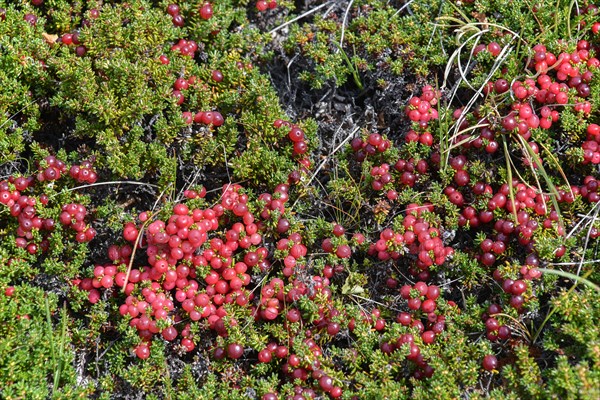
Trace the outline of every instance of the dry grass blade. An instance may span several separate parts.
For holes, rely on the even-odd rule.
[[[357,126],[354,130],[350,132],[344,140],[332,150],[329,154],[319,165],[309,179],[305,186],[310,186],[316,177],[323,168],[327,162],[329,162],[333,155],[339,151],[342,147],[344,145],[349,142],[352,138],[361,128]],[[292,209],[293,207],[296,203],[293,204]]]
[[[556,275],[570,279],[578,283],[581,283],[593,289],[600,293],[600,287],[586,278],[575,274],[560,270],[549,269],[545,268],[539,268],[540,271],[547,273]]]
[[[159,210],[153,212],[143,224],[139,231],[135,241],[130,259],[126,273],[125,279],[123,285],[122,292],[124,293],[126,289],[129,278],[133,265],[136,253],[144,233],[146,227],[152,222],[154,217],[161,211]],[[167,190],[172,186],[170,185],[164,189],[158,197],[153,206],[153,210],[155,210],[160,200],[164,195]]]
[[[514,323],[513,329],[518,331],[524,338],[531,342],[531,334],[524,324],[520,321],[514,317],[508,314],[504,313],[498,313],[494,314],[491,314],[490,317],[494,317],[501,316],[506,318],[510,320]]]
[[[600,293],[600,287],[599,287],[587,279],[594,269],[589,270],[585,275],[579,276],[562,271],[543,268],[539,269],[544,272],[561,276],[574,280],[575,284],[568,289],[567,294],[569,294],[573,292],[580,282],[591,288],[596,290]],[[532,343],[536,342],[544,328],[552,316],[556,311],[556,307],[552,307],[548,313],[538,329],[532,338]]]
[[[271,34],[278,31],[291,24],[309,15],[314,13],[319,10],[329,5],[330,3],[331,2],[326,2],[310,10],[309,10],[302,14],[274,28],[270,31],[267,33]]]
[[[60,193],[74,191],[88,188],[93,187],[111,185],[116,185],[125,184],[130,185],[147,186],[155,188],[159,186],[152,184],[143,182],[131,181],[110,181],[108,182],[98,182],[91,184],[83,185],[65,189],[61,192],[55,194],[50,197],[54,197]]]
[[[348,15],[352,6],[354,1],[350,0],[348,4],[344,13],[341,30],[339,46],[336,50],[336,53],[342,50],[343,46],[343,42],[347,23]]]
[[[509,195],[510,201],[512,205],[512,211],[515,223],[518,223],[518,219],[514,194],[512,174],[512,169],[510,163],[510,155],[508,149],[506,137],[502,136],[503,149],[504,149],[506,165],[507,173],[507,178],[509,189]]]
[[[495,73],[499,69],[510,53],[512,51],[513,47],[507,45],[502,50],[480,88],[476,92],[469,100],[467,104],[463,108],[461,113],[457,120],[451,125],[448,131],[452,131],[451,136],[444,135],[441,140],[447,143],[440,143],[440,147],[444,149],[452,148],[450,144],[456,142],[458,137],[462,134],[460,127],[471,110],[479,98],[483,96],[483,91],[487,83]],[[456,96],[457,91],[463,78],[462,76],[455,85],[452,93],[447,103],[445,115],[449,115],[450,111],[450,106]],[[441,163],[442,171],[446,168],[450,156],[450,152],[446,151]],[[451,65],[454,56],[446,66]],[[443,82],[442,89],[446,86],[447,82]]]
[[[444,154],[462,146],[463,144],[468,143],[477,137],[473,135],[469,137],[453,143],[443,152]],[[471,126],[468,127],[460,131],[459,131],[458,135],[464,135],[472,131],[489,126],[490,125],[486,123],[484,124],[479,124]]]
[[[558,202],[559,193],[544,167],[538,154],[535,153],[532,148],[529,144],[522,136],[518,135],[518,138],[522,146],[527,152],[535,164],[539,173],[544,179],[547,186],[550,191],[550,195],[554,208],[558,215],[559,221],[560,226],[564,229],[565,226]]]
[[[551,151],[549,151],[547,147],[542,143],[538,143],[539,146],[545,151],[545,155],[549,157],[552,161],[557,170],[560,174],[564,180],[565,184],[569,191],[571,195],[575,196],[574,195],[571,188],[570,183],[559,162]]]

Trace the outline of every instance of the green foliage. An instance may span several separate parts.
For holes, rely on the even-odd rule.
[[[354,2],[347,11],[331,12],[327,15],[317,15],[312,23],[299,26],[293,26],[285,47],[288,52],[296,52],[298,48],[306,66],[299,76],[314,88],[319,90],[325,83],[333,83],[337,86],[343,86],[350,80],[362,91],[363,85],[361,77],[372,71],[389,71],[393,74],[399,75],[408,68],[423,76],[428,75],[428,68],[443,65],[446,60],[444,56],[444,47],[453,45],[431,21],[441,13],[440,6],[445,10],[449,8],[445,3],[435,4],[428,2],[411,2],[411,13],[402,12],[384,2]]]
[[[48,295],[41,289],[25,285],[16,287],[12,297],[0,296],[0,380],[3,384],[0,392],[5,399],[29,398],[34,399],[45,399],[51,396],[58,399],[77,398],[85,398],[92,393],[88,385],[81,385],[78,381],[78,374],[73,364],[75,354],[72,348],[67,345],[70,333],[65,327],[67,315],[56,308],[56,296]],[[55,319],[47,315],[45,302],[46,296],[49,303],[48,311],[55,315]],[[44,384],[49,376],[51,378],[49,384]],[[56,370],[60,362],[61,368]]]
[[[486,86],[502,77],[512,83],[536,78],[533,45],[541,43],[556,55],[576,51],[579,39],[589,40],[592,58],[599,41],[588,29],[597,21],[590,9],[575,15],[574,2],[431,1],[392,2],[359,0],[337,8],[325,3],[307,10],[285,1],[263,12],[256,2],[227,0],[212,3],[214,15],[206,20],[198,13],[204,2],[178,1],[182,27],[166,11],[171,1],[114,2],[47,0],[37,7],[30,1],[0,3],[0,90],[0,397],[8,399],[118,398],[133,395],[150,399],[221,399],[260,398],[269,392],[285,399],[309,388],[322,398],[334,395],[321,387],[321,376],[330,377],[344,399],[475,398],[597,398],[600,385],[599,294],[597,201],[597,169],[582,144],[594,140],[588,124],[599,122],[600,82],[593,59],[576,67],[592,74],[589,97],[572,83],[566,105],[547,103],[560,117],[552,126],[531,128],[530,136],[502,126],[507,114],[531,103],[536,116],[543,111],[535,95],[516,102],[516,86],[501,93]],[[99,182],[70,177],[68,170],[89,162]],[[439,113],[427,121],[408,121],[418,103]],[[501,59],[485,49],[474,56],[474,47],[495,41],[506,51]],[[66,162],[57,179],[44,177],[52,172],[49,155]],[[306,151],[295,151],[292,127],[301,128]],[[201,112],[221,113],[223,124],[204,124]],[[374,169],[385,165],[390,177],[379,187]],[[509,330],[507,339],[488,327],[492,318]],[[84,215],[63,215],[72,203],[87,207]],[[181,40],[196,42],[194,56],[183,54]],[[110,268],[119,276],[108,282],[95,270]],[[300,79],[313,89],[331,89],[316,94],[294,85]],[[500,204],[499,192],[509,204],[519,197],[519,211]],[[464,126],[452,114],[460,106],[466,115]],[[434,85],[433,98],[424,101],[424,85]],[[270,362],[262,362],[260,354],[276,346]],[[489,369],[482,361],[493,354],[499,363]],[[80,235],[92,227],[98,234],[90,241]],[[239,358],[229,354],[229,345],[242,347]],[[548,76],[571,84],[552,68]],[[587,100],[592,112],[574,110]],[[197,248],[190,243],[199,232],[203,241]],[[317,112],[316,98],[331,109]],[[422,142],[408,142],[411,128]],[[541,164],[531,163],[537,145]],[[409,203],[428,208],[407,212]],[[178,102],[175,84],[184,81]],[[338,99],[354,108],[337,109]],[[148,345],[148,359],[136,351]],[[462,169],[470,176],[463,182],[458,179]],[[497,153],[485,147],[500,142]],[[155,241],[156,230],[167,243]],[[171,341],[167,327],[178,333]],[[151,318],[146,330],[139,321]],[[453,165],[460,155],[465,165]]]

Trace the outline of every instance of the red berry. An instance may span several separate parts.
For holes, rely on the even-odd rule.
[[[179,6],[176,4],[169,4],[167,8],[167,13],[171,15],[171,16],[175,16],[179,14],[180,10]]]
[[[212,79],[216,82],[222,82],[222,81],[224,77],[222,72],[218,70],[213,70],[211,75]]]
[[[211,4],[207,2],[200,8],[199,12],[202,19],[206,20],[210,19],[213,15],[213,9]]]
[[[482,363],[483,368],[488,371],[491,371],[496,369],[498,365],[498,361],[495,355],[486,355],[483,360]]]
[[[499,94],[507,92],[510,86],[507,80],[500,78],[502,79],[498,79],[494,84],[494,90]]]
[[[259,12],[261,12],[265,11],[268,7],[268,3],[264,0],[260,0],[256,2],[256,7]]]
[[[267,349],[262,349],[258,354],[258,358],[259,362],[264,363],[269,363],[272,359],[272,352]]]
[[[333,379],[327,375],[323,375],[319,380],[319,385],[324,391],[328,392],[332,390],[334,386],[333,385]]]
[[[178,15],[173,16],[172,19],[173,24],[178,27],[182,27],[185,25],[185,21],[183,17],[184,16]]]
[[[341,387],[335,386],[329,392],[330,396],[333,398],[338,398],[342,396],[343,392]]]
[[[501,47],[497,42],[492,42],[487,45],[487,49],[490,53],[492,56],[497,57],[500,53],[502,48]]]
[[[347,245],[341,245],[337,248],[336,253],[336,255],[341,258],[349,258],[351,254],[351,250],[349,246]]]
[[[147,359],[150,355],[150,350],[147,344],[143,343],[142,343],[135,348],[135,353],[138,358],[143,359]]]
[[[227,350],[227,356],[233,359],[236,359],[240,358],[243,354],[244,352],[244,348],[240,345],[236,343],[232,343],[228,345]]]

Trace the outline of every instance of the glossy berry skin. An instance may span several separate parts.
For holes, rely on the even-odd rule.
[[[487,354],[483,359],[482,364],[483,368],[487,371],[492,371],[496,369],[498,365],[498,361],[496,357],[496,356]]]
[[[224,77],[222,72],[218,70],[213,70],[211,74],[212,79],[216,82],[222,82]]]
[[[145,359],[149,358],[150,354],[150,350],[147,344],[143,343],[142,343],[135,348],[135,353],[137,357],[141,359]]]
[[[256,4],[256,9],[260,12],[262,12],[268,9],[268,3],[264,0],[258,0]]]
[[[205,20],[209,20],[213,15],[213,9],[211,4],[207,2],[200,8],[199,13],[201,18]]]
[[[180,9],[178,5],[176,4],[169,4],[167,8],[167,13],[172,16],[175,17],[173,16],[179,15]]]
[[[227,354],[229,358],[236,359],[240,358],[243,354],[244,352],[244,348],[240,345],[236,343],[232,343],[227,346]]]

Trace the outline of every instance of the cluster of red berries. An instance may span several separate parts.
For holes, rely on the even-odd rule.
[[[407,307],[413,312],[421,311],[429,319],[437,321],[438,317],[436,314],[435,318],[430,314],[435,312],[437,306],[436,301],[440,295],[440,289],[435,285],[428,285],[424,282],[420,281],[412,285],[405,285],[400,288],[400,294],[403,299],[407,300]],[[411,313],[400,313],[398,316],[398,322],[405,326],[416,326],[422,333],[425,329],[419,319],[415,320]],[[428,341],[423,342],[428,343]]]
[[[40,250],[43,252],[47,251],[49,244],[47,237],[54,229],[55,223],[52,218],[42,218],[38,216],[36,208],[38,201],[35,197],[20,194],[18,190],[10,192],[6,180],[0,183],[0,200],[3,204],[10,205],[10,213],[12,217],[16,217],[19,224],[16,230],[17,237],[16,242],[16,247],[26,248],[30,254],[35,254]],[[44,239],[38,245],[34,240],[34,231],[45,231]],[[48,198],[45,196],[39,200],[42,206],[47,204]]]
[[[72,33],[67,33],[63,34],[60,38],[60,42],[68,46],[74,45],[78,46],[82,44],[80,43],[79,38],[79,32],[76,32]]]
[[[180,39],[177,43],[172,46],[170,50],[179,52],[182,56],[188,56],[194,59],[195,53],[198,49],[198,45],[195,41],[191,40]],[[163,55],[160,58],[161,63],[166,64],[170,63],[167,57]]]
[[[483,224],[488,223],[492,221],[494,217],[493,212],[488,210],[482,210],[478,212],[474,207],[470,206],[465,206],[462,210],[458,217],[458,227],[465,227],[468,223],[470,228],[476,228]],[[492,193],[492,189],[487,185],[490,189],[490,193]]]
[[[184,190],[183,194],[187,199],[191,199],[204,198],[206,195],[207,191],[205,187],[201,185],[201,187],[193,189],[188,189]]]
[[[582,39],[578,41],[576,50],[572,53],[562,52],[558,57],[547,51],[546,47],[540,44],[533,47],[535,53],[532,62],[537,72],[545,74],[552,69],[556,71],[556,78],[560,81],[567,81],[570,87],[576,89],[580,97],[586,97],[590,94],[588,84],[591,80],[592,76],[589,69],[599,67],[600,61],[596,58],[591,56],[590,52],[591,48],[590,43],[586,40]]]
[[[91,161],[85,160],[79,165],[72,165],[69,170],[69,174],[72,178],[78,182],[83,183],[87,183],[92,184],[96,182],[98,177],[96,171],[93,169]]]
[[[293,338],[300,327],[304,337],[300,345],[305,351],[303,356],[290,352],[290,346],[272,341],[257,353],[258,363],[269,363],[279,360],[285,361],[281,364],[281,371],[293,380],[298,379],[306,382],[312,378],[321,390],[334,398],[341,396],[341,388],[334,386],[330,377],[321,370],[321,359],[324,350],[316,343],[314,330],[305,328],[309,322],[302,319],[302,312],[296,308],[288,306],[284,324],[293,337],[288,340],[293,343]],[[312,326],[318,331],[331,336],[336,336],[340,332],[341,326],[333,320],[340,317],[340,312],[333,307],[331,301],[331,292],[327,287],[329,283],[328,279],[313,275],[313,281],[309,287],[295,278],[292,283],[292,288],[285,294],[284,289],[284,281],[278,278],[273,278],[261,288],[260,300],[257,308],[252,305],[255,321],[274,321],[281,313],[285,303],[292,304],[303,296],[314,300],[318,294],[325,295],[329,305],[321,305],[318,311],[319,317],[312,321]],[[226,357],[232,359],[238,359],[243,356],[246,351],[240,344],[233,342],[226,346],[215,348],[213,355],[217,360]],[[315,390],[308,391],[304,388],[304,393],[314,398],[316,394]],[[298,387],[299,392],[303,389]]]
[[[333,379],[321,370],[321,364],[319,360],[323,353],[322,349],[312,337],[311,332],[307,331],[309,337],[303,340],[302,345],[307,349],[307,355],[302,358],[298,355],[294,354],[290,354],[287,359],[287,362],[282,365],[282,371],[293,380],[299,380],[305,382],[312,378],[321,390],[333,398],[340,398],[343,392],[341,387],[334,385]],[[305,394],[312,398],[316,398],[316,393],[314,390],[298,387],[298,391],[303,399]]]
[[[445,262],[446,258],[453,254],[453,248],[448,246],[444,246],[439,228],[431,227],[428,222],[421,218],[422,207],[416,204],[412,204],[407,207],[408,215],[404,218],[403,225],[405,229],[404,236],[404,241],[408,248],[409,254],[417,255],[416,268],[408,271],[412,274],[416,276],[423,272],[423,277],[428,277],[427,271],[430,266],[434,265],[441,265]],[[432,212],[432,205],[428,204],[428,211]]]
[[[302,156],[306,153],[308,149],[308,145],[307,145],[304,131],[296,125],[284,120],[278,119],[274,121],[273,125],[276,129],[282,127],[289,128],[287,136],[293,144],[293,156]]]
[[[511,112],[502,119],[502,127],[505,131],[510,132],[516,129],[518,133],[527,141],[531,136],[530,129],[534,129],[539,127],[543,129],[550,129],[559,119],[560,114],[557,110],[553,110],[547,106],[542,106],[539,111],[541,118],[536,115],[530,105],[525,103],[514,103],[511,107]],[[562,89],[559,84],[558,86],[552,86],[551,90],[559,94],[567,95],[566,91],[560,91]],[[559,96],[560,100],[566,103],[569,99],[564,99],[564,96]]]
[[[499,269],[494,270],[493,275],[494,279],[500,283],[504,292],[507,294],[511,295],[509,303],[512,307],[520,311],[525,303],[527,299],[525,295],[529,287],[531,281],[538,279],[542,276],[542,272],[539,270],[540,262],[539,257],[533,252],[526,257],[525,262],[519,269],[520,279],[513,280],[512,278],[506,277],[504,273]],[[564,247],[561,247],[556,250],[556,253],[564,252]]]
[[[398,232],[394,232],[391,228],[387,228],[380,232],[379,239],[376,243],[370,245],[369,254],[374,255],[376,254],[378,259],[384,261],[389,259],[396,260],[400,258],[404,253],[404,235]]]
[[[494,41],[491,42],[487,44],[488,45],[481,43],[479,44],[475,47],[474,48],[472,52],[474,57],[475,56],[483,51],[488,52],[491,56],[495,58],[496,57],[501,53],[502,49],[501,45],[498,43]]]
[[[600,186],[600,182],[595,177],[591,176],[585,176],[582,186],[578,187],[577,186],[571,187],[572,193],[580,195],[589,202],[594,203],[600,201],[600,194],[598,191]],[[567,197],[567,192],[564,197]]]
[[[297,269],[305,269],[305,264],[303,261],[307,253],[307,249],[305,245],[301,243],[302,240],[301,235],[295,232],[291,234],[288,238],[283,238],[278,241],[276,245],[277,250],[282,253],[283,261],[283,265],[282,274],[286,277],[290,277],[296,274]],[[280,219],[281,222],[284,219]]]
[[[187,125],[195,123],[217,127],[223,125],[224,119],[221,113],[217,111],[201,111],[194,113],[186,111],[181,114],[184,121]],[[196,76],[192,76],[187,79],[180,77],[174,81],[172,95],[175,99],[177,105],[182,105],[185,101],[185,97],[184,92],[192,86],[197,84],[198,80]],[[216,82],[221,82],[223,79],[223,74],[218,70],[214,70],[212,73],[212,79]],[[165,56],[166,61],[168,61]]]
[[[340,323],[336,322],[343,315],[340,311],[332,306],[320,306],[319,311],[319,317],[313,321],[313,325],[317,330],[321,331],[325,334],[332,337],[336,336],[340,332],[341,328]],[[378,318],[382,321],[377,323],[377,320],[372,324],[376,330],[382,330],[381,324],[386,322],[384,319]],[[326,282],[322,285],[327,285],[330,283]]]
[[[514,280],[507,278],[502,281],[502,288],[504,292],[511,295],[510,302],[509,304],[515,309],[520,310],[525,302],[525,299],[523,295],[528,289],[528,285],[527,281],[523,280]]]
[[[268,9],[273,9],[277,7],[277,1],[275,0],[265,1],[267,0],[258,0],[255,5],[256,9],[260,12],[264,12]]]
[[[283,304],[285,300],[284,290],[284,282],[278,278],[274,278],[261,288],[261,294],[259,303],[257,313],[255,318],[267,321],[271,321],[277,318],[283,308]]]
[[[292,287],[286,294],[284,291],[284,281],[278,278],[273,278],[261,288],[261,296],[257,307],[254,311],[255,320],[273,321],[284,311],[284,304],[289,304],[294,302],[305,296],[312,300],[319,294],[325,295],[329,300],[331,297],[331,292],[328,287],[330,283],[328,279],[320,276],[312,276],[310,287],[296,278],[292,279]],[[297,309],[293,308],[289,308],[285,315],[288,322],[292,323],[300,321],[301,315]],[[321,318],[312,322],[316,325],[327,321],[322,307],[318,310]]]
[[[392,146],[390,140],[377,133],[371,133],[364,139],[361,137],[354,138],[351,142],[351,148],[355,154],[355,157],[358,162],[363,162],[367,156],[374,155],[378,153],[383,153]]]
[[[172,17],[172,21],[175,26],[179,27],[183,27],[185,23],[184,17],[180,14],[180,7],[176,4],[169,4],[167,7],[167,13]]]
[[[345,239],[345,230],[340,224],[335,224],[333,229],[333,233],[336,238],[341,238],[343,239],[338,239],[334,242],[331,238],[325,238],[322,243],[321,247],[326,253],[335,254],[338,258],[345,259],[349,258],[352,254],[352,250],[350,246]]]
[[[172,95],[176,100],[176,105],[182,105],[185,101],[184,91],[188,89],[192,85],[195,83],[196,79],[195,77],[191,77],[187,79],[180,77],[175,80],[173,87]]]
[[[428,280],[430,275],[428,269],[433,265],[442,265],[453,252],[451,247],[445,246],[441,238],[441,231],[437,228],[433,227],[420,216],[423,211],[433,212],[433,205],[428,203],[423,205],[411,204],[407,205],[407,214],[404,219],[403,224],[404,232],[395,232],[390,228],[384,229],[380,234],[380,239],[369,247],[368,254],[372,256],[377,256],[379,260],[397,259],[407,253],[417,257],[415,263],[409,268],[409,272],[423,280]]]
[[[471,206],[464,207],[458,225],[465,226],[467,219],[472,227],[477,227],[481,223],[493,222],[493,212],[501,207],[511,215],[516,215],[516,221],[501,219],[497,219],[494,223],[495,237],[484,239],[479,246],[482,253],[475,256],[482,264],[489,267],[494,265],[498,256],[504,253],[512,237],[516,237],[519,244],[525,247],[529,252],[533,252],[533,234],[540,227],[547,229],[555,229],[560,236],[565,232],[561,226],[557,226],[558,214],[555,210],[548,210],[550,199],[548,195],[542,195],[535,190],[515,180],[513,184],[515,189],[514,202],[509,197],[509,186],[505,183],[488,201],[488,209],[479,213]],[[489,188],[488,193],[493,193]]]
[[[499,148],[494,136],[499,132],[516,132],[526,140],[531,139],[531,130],[536,128],[549,129],[560,119],[560,110],[554,107],[558,105],[567,106],[570,102],[575,112],[587,115],[591,112],[591,103],[585,99],[591,94],[589,84],[593,77],[593,69],[597,68],[600,62],[597,58],[591,56],[591,44],[585,40],[580,40],[577,45],[577,49],[572,53],[563,52],[557,56],[547,50],[545,46],[539,44],[533,47],[534,55],[529,66],[537,71],[538,75],[535,80],[530,78],[523,81],[516,80],[512,84],[502,78],[487,83],[484,93],[502,95],[510,92],[514,99],[509,112],[503,117],[498,125],[478,116],[477,112],[473,113],[478,124],[483,126],[477,130],[480,137],[473,137],[465,134],[457,136],[456,141],[462,143],[463,148],[484,148],[489,153],[494,153]],[[584,143],[585,163],[593,162],[598,143],[588,135],[588,141]],[[496,43],[490,43],[487,48],[493,55],[501,49]],[[469,125],[465,118],[461,118],[460,130],[466,129]],[[526,155],[524,164],[538,166]],[[463,110],[457,109],[454,114],[455,120],[461,116]],[[478,45],[474,51],[476,53],[484,49],[485,45]],[[529,146],[537,148],[537,144],[532,141]],[[600,162],[600,154],[595,160]],[[540,107],[535,109],[534,104]]]
[[[123,237],[129,244],[119,247],[114,245],[108,248],[108,255],[113,263],[95,268],[93,278],[87,278],[78,283],[81,288],[90,292],[89,299],[93,302],[100,300],[101,292],[115,286],[123,288],[126,298],[120,309],[122,315],[132,319],[130,324],[136,328],[142,341],[135,353],[146,358],[153,335],[161,334],[169,342],[180,336],[189,339],[181,345],[189,351],[194,348],[194,339],[177,331],[175,324],[183,320],[198,321],[205,318],[209,327],[222,336],[227,336],[226,326],[233,326],[238,323],[227,315],[224,305],[229,304],[252,308],[257,319],[273,320],[282,312],[284,301],[293,302],[302,296],[325,292],[330,297],[328,278],[315,277],[310,292],[307,286],[298,280],[293,281],[293,287],[284,296],[282,280],[274,280],[261,288],[261,300],[256,306],[252,304],[254,295],[245,288],[252,282],[248,269],[255,267],[264,272],[271,268],[268,250],[262,244],[261,230],[276,217],[280,233],[287,220],[280,217],[285,211],[284,205],[288,198],[288,185],[278,185],[273,194],[263,193],[259,199],[264,205],[257,222],[249,208],[248,197],[239,185],[225,185],[219,203],[207,209],[190,209],[183,203],[175,204],[168,220],[150,220],[151,216],[146,211],[139,214],[139,223],[128,222],[123,227]],[[299,233],[293,233],[287,238],[281,239],[277,245],[279,250],[290,251],[283,261],[292,276],[298,265],[287,258],[301,259],[307,252]],[[145,249],[148,265],[126,271],[131,260],[133,243]],[[186,198],[203,198],[205,191],[187,190]],[[229,225],[226,230],[217,232],[224,222]]]
[[[502,309],[500,305],[496,304],[491,304],[488,308],[487,312],[482,315],[482,319],[485,324],[486,330],[486,336],[490,341],[494,342],[498,340],[508,340],[511,336],[511,331],[510,327],[500,323],[496,317],[497,315],[502,313]]]
[[[103,288],[107,289],[112,287],[114,285],[115,281],[124,282],[125,278],[125,272],[117,272],[117,267],[111,264],[107,264],[105,265],[95,265],[93,272],[93,278],[85,278],[76,282],[80,288],[88,292],[88,300],[93,304],[97,303],[100,299],[101,294],[98,289]],[[121,282],[120,287],[124,285]]]
[[[63,174],[67,171],[67,167],[65,163],[54,156],[47,156],[43,161],[39,163],[38,172],[36,177],[39,182],[50,181],[55,181],[61,178]]]
[[[44,218],[40,217],[38,208],[47,207],[50,198],[45,194],[38,196],[27,195],[22,193],[35,186],[37,182],[56,181],[68,170],[65,163],[53,156],[48,156],[40,164],[38,172],[35,176],[25,177],[18,177],[12,176],[0,182],[0,203],[8,206],[11,216],[17,218],[19,225],[16,229],[16,247],[26,248],[30,254],[36,254],[40,249],[43,253],[48,250],[49,244],[48,236],[55,230],[55,220],[51,218]],[[75,238],[80,243],[87,242],[93,239],[96,234],[95,229],[86,224],[87,211],[83,205],[78,204],[63,205],[63,213],[67,210],[76,210],[74,214],[69,214],[68,224],[61,213],[60,222],[70,227],[77,232]],[[34,231],[43,232],[42,240],[38,243],[35,239]]]
[[[405,137],[405,142],[408,143],[417,142],[429,147],[433,146],[433,140],[434,142],[433,135],[428,131],[423,131],[420,133],[412,129],[410,129],[407,133]]]
[[[191,125],[193,123],[203,124],[204,125],[218,127],[224,124],[224,119],[221,113],[217,111],[200,111],[194,114],[188,111],[182,113],[182,117],[184,121],[187,125]]]
[[[465,199],[461,191],[456,189],[454,186],[449,185],[444,188],[444,193],[450,202],[451,203],[459,207],[462,207],[465,203]]]
[[[415,96],[409,99],[409,105],[405,108],[405,112],[411,122],[418,122],[421,128],[426,128],[430,120],[438,119],[438,111],[434,107],[438,104],[438,100],[440,96],[440,93],[435,91],[432,86],[428,85],[423,87],[421,96]]]
[[[78,243],[85,243],[91,241],[96,235],[96,230],[85,222],[88,213],[86,208],[83,204],[71,203],[62,206],[62,211],[59,218],[61,224],[72,229],[76,232],[75,238]]]
[[[487,203],[488,210],[493,211],[504,208],[508,213],[515,213],[521,210],[530,209],[534,209],[538,215],[544,215],[547,211],[545,205],[549,200],[549,196],[543,196],[534,189],[515,179],[513,179],[514,203],[510,196],[511,187],[507,184],[503,184]]]
[[[399,181],[400,185],[404,185],[413,188],[417,181],[417,174],[425,174],[429,171],[429,166],[426,160],[422,159],[417,161],[411,158],[407,160],[401,158],[394,164],[394,168],[390,171],[390,164],[384,163],[378,166],[373,166],[370,171],[370,175],[373,179],[370,186],[376,191],[381,191],[387,188],[386,193],[388,200],[393,201],[398,198],[398,192],[394,188],[390,187],[395,181]],[[396,178],[392,175],[393,169],[401,175]]]
[[[466,170],[467,158],[463,155],[460,155],[453,157],[449,160],[449,164],[451,168],[455,171],[453,178],[455,184],[460,187],[467,186],[470,182],[470,175]]]
[[[434,343],[437,336],[443,332],[445,328],[445,316],[436,313],[437,305],[437,301],[440,295],[440,288],[434,285],[428,285],[424,282],[420,281],[412,285],[405,285],[400,289],[400,293],[403,299],[407,300],[408,304],[409,312],[400,312],[395,321],[405,327],[410,327],[417,330],[424,345],[428,345]],[[416,343],[412,333],[402,334],[398,339],[390,342],[383,342],[380,346],[382,352],[389,354],[405,346],[409,348],[408,360],[416,364],[416,368],[412,375],[416,378],[421,379],[431,377],[434,371],[432,367],[425,361],[420,348]]]
[[[479,149],[483,148],[488,154],[492,154],[496,152],[499,147],[494,130],[491,129],[491,125],[486,118],[480,118],[477,123],[483,125],[480,129],[470,132],[470,134],[464,133],[457,134],[452,143],[455,147],[459,145],[464,149],[467,150],[471,148]],[[461,132],[468,131],[469,123],[463,115],[463,108],[461,107],[454,110],[453,114],[453,118],[455,121],[459,121],[459,128]],[[508,82],[502,78],[497,81],[508,86]],[[474,113],[475,115],[479,115],[478,113]]]
[[[276,229],[278,233],[283,234],[289,229],[289,221],[285,218],[283,216],[286,210],[285,205],[289,198],[289,187],[286,183],[277,185],[272,194],[268,193],[262,193],[258,198],[259,201],[264,203],[263,207],[259,214],[262,219],[266,221],[269,220],[276,222]]]
[[[406,186],[413,187],[417,180],[417,174],[425,175],[428,172],[429,166],[426,160],[422,159],[417,161],[412,158],[407,159],[409,160],[402,159],[398,159],[394,165],[394,169],[401,174],[399,179],[401,184]]]
[[[373,179],[371,186],[375,191],[379,191],[383,190],[385,186],[393,182],[393,178],[390,172],[390,167],[388,163],[384,163],[379,166],[373,166],[371,169],[370,174]]]
[[[586,131],[587,133],[586,141],[584,141],[582,145],[583,153],[583,164],[590,164],[588,163],[599,164],[600,162],[600,126],[596,124],[589,124]]]

